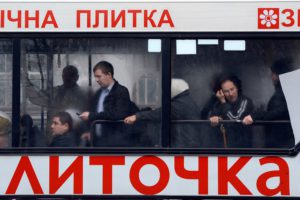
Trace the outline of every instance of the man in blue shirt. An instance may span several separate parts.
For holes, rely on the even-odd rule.
[[[130,115],[130,107],[131,103],[129,93],[127,88],[119,84],[114,78],[114,69],[111,63],[104,61],[100,61],[95,65],[93,69],[94,75],[96,81],[101,87],[96,93],[94,97],[92,102],[90,111],[86,111],[81,114],[80,117],[82,120],[91,122],[95,120],[122,120],[126,116]],[[99,146],[126,146],[124,138],[126,135],[126,133],[124,124],[118,123],[113,123],[109,122],[100,124],[100,126],[96,125],[96,127],[93,141],[94,145]]]

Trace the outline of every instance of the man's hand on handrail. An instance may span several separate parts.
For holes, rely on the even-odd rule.
[[[220,120],[222,120],[222,118],[218,116],[213,116],[209,118],[210,122],[211,122],[211,126],[214,127],[218,125]]]
[[[137,120],[136,115],[132,115],[130,116],[129,116],[124,119],[124,123],[127,124],[134,124],[136,121]]]
[[[253,124],[254,121],[252,117],[250,116],[252,115],[248,115],[245,117],[244,118],[242,121],[243,124],[245,125],[249,125]]]

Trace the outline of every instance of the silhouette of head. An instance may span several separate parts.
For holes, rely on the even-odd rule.
[[[271,69],[272,73],[274,73],[278,75],[292,71],[292,67],[293,63],[292,59],[288,58],[284,58],[276,60],[272,66],[271,65]]]
[[[78,81],[79,77],[78,69],[74,66],[73,65],[70,65],[66,66],[63,70],[62,77],[63,81],[63,85],[66,87],[71,87],[75,85],[76,85],[77,81]]]
[[[272,80],[274,85],[277,86],[279,86],[279,75],[292,71],[293,69],[292,70],[293,63],[292,59],[288,58],[283,58],[275,61],[271,67],[272,74],[271,77]]]
[[[33,120],[31,116],[27,114],[25,114],[21,117],[20,122],[22,127],[26,127],[26,128],[34,126],[33,125]]]

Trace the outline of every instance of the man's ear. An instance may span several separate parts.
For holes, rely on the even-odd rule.
[[[68,132],[70,128],[68,123],[63,123],[65,124],[62,124],[65,128]]]

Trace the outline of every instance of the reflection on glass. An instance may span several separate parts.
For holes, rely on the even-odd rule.
[[[158,84],[158,80],[154,79],[155,78],[151,78],[147,80],[147,84],[148,88],[147,93],[148,91],[148,102],[147,100],[148,104],[150,104],[155,105],[158,101],[158,94],[157,96],[158,87],[157,89]]]
[[[161,55],[148,52],[148,39],[101,38],[85,39],[74,39],[26,39],[22,40],[22,76],[21,105],[22,113],[30,115],[24,119],[32,122],[30,128],[24,126],[21,138],[21,145],[34,147],[39,146],[35,141],[37,135],[44,140],[43,145],[48,146],[53,143],[55,136],[60,131],[55,131],[55,116],[60,112],[66,112],[71,115],[72,120],[75,146],[80,146],[84,147],[93,145],[93,136],[94,128],[91,123],[93,120],[122,120],[126,117],[135,113],[141,109],[148,108],[156,108],[160,106],[161,84],[160,76],[161,72]],[[112,64],[114,68],[114,73],[113,78],[117,81],[115,85],[120,84],[127,88],[131,102],[128,108],[128,112],[124,112],[121,117],[109,117],[112,116],[120,116],[119,113],[112,114],[107,115],[108,110],[116,113],[118,109],[113,109],[109,106],[105,106],[103,111],[98,110],[97,106],[100,98],[99,94],[102,92],[103,86],[95,76],[93,68],[97,63],[104,60]],[[160,146],[159,137],[160,139],[160,126],[155,128],[155,131],[151,130],[151,123],[139,123],[129,126],[125,126],[122,121],[110,125],[116,127],[121,125],[123,127],[119,133],[121,139],[106,138],[104,137],[99,138],[102,142],[103,146],[130,146],[128,147]],[[117,97],[111,98],[108,94],[105,98],[106,102],[116,102],[121,98]],[[158,51],[158,44],[161,40],[155,40],[149,43]],[[81,114],[89,110],[90,116],[88,121]],[[116,90],[113,89],[110,94],[112,95]],[[122,104],[122,112],[126,106]],[[97,102],[95,107],[91,102]],[[33,129],[40,130],[34,133]],[[124,145],[124,140],[129,142]],[[112,107],[117,108],[114,104]]]
[[[293,146],[293,135],[290,128],[289,121],[289,114],[285,108],[285,99],[280,86],[276,80],[276,74],[271,75],[271,70],[277,61],[283,58],[290,58],[295,62],[291,65],[295,69],[300,67],[299,56],[300,48],[300,40],[296,39],[291,40],[287,39],[266,40],[262,39],[232,40],[219,39],[219,44],[225,43],[226,51],[219,45],[201,46],[201,50],[195,55],[187,55],[183,56],[177,54],[177,40],[172,40],[172,74],[174,78],[179,78],[184,80],[188,83],[190,96],[195,101],[201,120],[193,123],[185,122],[172,123],[171,138],[176,141],[175,134],[181,129],[180,141],[184,141],[194,137],[197,145],[186,144],[180,147],[211,148],[253,148],[288,148]],[[246,113],[254,116],[252,117],[258,121],[252,125],[245,127],[241,121],[245,117],[242,111],[247,108],[246,104],[241,105],[239,100],[228,104],[228,109],[231,113],[223,113],[224,109],[220,109],[216,119],[218,123],[216,126],[212,126],[209,117],[213,111],[214,106],[218,106],[219,99],[217,97],[218,91],[222,89],[223,95],[228,95],[229,99],[236,95],[230,90],[223,89],[216,83],[220,82],[220,74],[225,72],[236,74],[242,82],[242,90],[237,93],[244,98],[246,96],[253,101],[253,110]],[[282,113],[279,117],[266,118],[267,114],[263,114],[264,118],[254,115],[256,113],[271,113],[279,108]],[[192,131],[188,131],[183,125],[188,125],[196,129],[197,135]],[[288,69],[287,65],[283,62],[275,65],[282,69]],[[178,109],[172,107],[171,112],[172,119],[175,116]],[[175,120],[187,120],[193,118],[184,116],[180,116]],[[172,142],[172,147],[178,147],[177,143]],[[231,146],[232,142],[238,142],[238,145]],[[230,121],[220,121],[220,118]],[[233,116],[229,120],[228,115]],[[283,120],[279,122],[273,120]],[[243,130],[241,135],[239,130]]]
[[[9,40],[0,40],[0,95],[0,148],[4,148],[12,146],[11,145],[11,131],[12,125],[11,121],[12,105],[12,50],[12,42]]]
[[[6,85],[4,81],[0,81],[0,92],[1,94],[5,94],[5,87],[6,89],[5,85]],[[0,105],[4,105],[3,106],[6,104],[5,99],[5,95],[1,95],[0,98]]]
[[[144,75],[140,77],[138,84],[139,95],[137,101],[139,105],[148,106],[157,106],[158,102],[159,102],[158,93],[159,90],[158,87],[159,82],[158,79],[150,75]]]
[[[6,58],[5,60],[5,54],[0,54],[0,74],[2,71],[2,73],[6,71],[5,66],[6,68],[5,62]]]
[[[138,83],[138,92],[139,90],[138,102],[141,103],[143,102],[143,104],[146,104],[146,100],[148,99],[146,93],[147,95],[146,90],[147,90],[146,85],[145,77],[141,77]]]
[[[47,61],[47,55],[43,54],[27,54],[26,62],[28,66],[27,67],[29,72],[33,72],[38,73],[41,71],[46,71]]]

